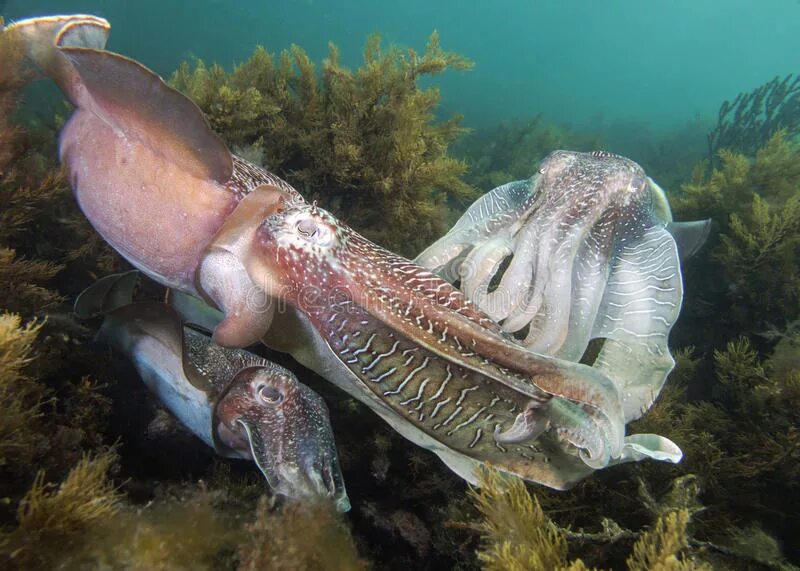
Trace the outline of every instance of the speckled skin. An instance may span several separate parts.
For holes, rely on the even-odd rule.
[[[190,327],[182,326],[178,315],[167,305],[155,303],[137,303],[118,308],[107,314],[97,337],[126,355],[134,365],[145,383],[183,424],[223,456],[254,460],[274,492],[294,500],[329,496],[341,510],[350,509],[340,469],[326,405],[319,395],[297,380],[296,376],[283,367],[240,349],[227,349],[214,344],[207,335]]]

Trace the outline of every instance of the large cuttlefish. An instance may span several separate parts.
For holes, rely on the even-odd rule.
[[[111,346],[130,360],[146,385],[182,424],[223,457],[248,459],[256,463],[274,493],[295,500],[331,499],[340,511],[350,508],[340,468],[327,408],[321,397],[285,368],[244,350],[220,347],[196,327],[187,325],[175,309],[162,303],[131,301],[139,272],[134,270],[125,274],[106,276],[85,290],[76,300],[75,314],[84,320],[102,314],[103,321],[95,340]]]
[[[622,396],[626,422],[636,419],[651,406],[674,364],[666,342],[679,313],[683,294],[680,259],[691,255],[704,243],[711,221],[674,222],[665,193],[634,161],[608,152],[586,153],[555,151],[542,161],[536,174],[529,180],[511,182],[493,190],[474,203],[450,231],[416,258],[418,263],[459,284],[466,296],[530,350],[572,361],[580,360],[592,338],[605,340],[593,366],[616,382]]]
[[[216,343],[239,348],[260,339],[277,349],[283,350],[365,403],[408,439],[435,452],[454,471],[474,483],[476,465],[487,462],[526,479],[565,489],[594,470],[614,463],[648,457],[677,461],[681,453],[673,443],[654,435],[625,436],[623,398],[614,382],[595,368],[531,352],[518,344],[458,290],[423,267],[376,246],[320,208],[307,204],[290,185],[268,172],[231,155],[194,104],[140,64],[102,49],[110,26],[104,20],[86,15],[28,20],[12,25],[3,32],[24,49],[29,66],[54,79],[76,108],[61,134],[60,153],[79,205],[96,230],[131,263],[158,282],[209,302],[225,315],[213,333]]]

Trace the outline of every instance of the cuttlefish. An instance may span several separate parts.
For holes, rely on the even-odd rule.
[[[593,471],[614,463],[651,457],[677,462],[681,453],[673,443],[655,435],[626,436],[622,396],[614,382],[597,368],[532,352],[521,346],[457,289],[423,267],[375,245],[319,207],[306,203],[295,189],[271,173],[231,155],[194,104],[140,64],[103,49],[110,26],[96,17],[75,16],[25,20],[6,29],[24,48],[32,66],[54,79],[77,109],[61,133],[60,154],[79,205],[96,230],[131,263],[159,283],[208,302],[222,313],[212,339],[223,346],[242,347],[261,339],[276,349],[283,350],[366,404],[406,438],[435,452],[450,468],[473,483],[477,466],[483,463],[556,488],[566,488]]]
[[[75,314],[84,320],[100,315],[104,318],[94,340],[111,346],[130,360],[146,385],[181,423],[222,457],[249,459],[257,464],[273,493],[295,500],[331,499],[339,510],[346,511],[350,507],[340,468],[327,408],[322,398],[283,367],[244,350],[224,348],[212,342],[204,332],[185,323],[177,311],[164,303],[132,301],[133,290],[138,278],[138,271],[104,277],[84,291],[75,302]]]
[[[449,232],[419,255],[415,261],[459,285],[465,295],[529,350],[576,362],[582,357],[592,339],[604,340],[593,367],[615,381],[622,396],[626,422],[636,419],[650,407],[674,365],[667,342],[668,335],[679,314],[683,293],[680,260],[693,254],[704,243],[711,221],[674,222],[665,192],[632,160],[607,152],[586,153],[555,151],[544,159],[532,179],[508,183],[493,190],[474,203]]]

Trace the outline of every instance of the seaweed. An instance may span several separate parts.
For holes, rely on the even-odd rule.
[[[64,303],[72,290],[91,280],[95,262],[76,264],[68,259],[70,251],[92,232],[75,207],[61,169],[55,164],[54,125],[23,129],[16,113],[25,83],[34,78],[23,72],[21,51],[12,31],[0,34],[3,64],[0,70],[0,198],[5,206],[0,213],[0,417],[0,523],[3,527],[0,559],[17,568],[43,567],[60,560],[66,545],[81,536],[85,528],[104,519],[118,499],[104,473],[113,461],[104,436],[110,404],[102,392],[106,384],[103,359],[86,357],[92,353],[81,343],[85,334],[64,312]],[[62,480],[58,489],[46,482]]]
[[[628,570],[633,571],[673,571],[710,570],[711,566],[703,564],[697,564],[677,554],[688,547],[686,529],[690,517],[686,510],[677,510],[659,518],[653,528],[642,535],[635,544],[631,556],[627,559]]]
[[[53,307],[64,300],[63,295],[44,286],[57,274],[62,270],[63,266],[50,261],[18,259],[15,250],[6,248],[0,248],[0,298],[4,299],[4,309],[13,312],[20,312],[27,315],[31,315]]]
[[[636,540],[626,564],[630,571],[657,570],[710,570],[710,566],[695,559],[689,552],[689,536],[687,530],[691,512],[686,507],[676,507],[693,496],[692,492],[679,494],[674,491],[685,489],[679,484],[673,486],[673,492],[661,505],[651,507],[657,516],[652,529],[641,532],[632,532],[607,519],[603,521],[603,530],[599,533],[576,532],[562,528],[545,514],[537,498],[532,497],[521,479],[487,467],[479,475],[479,488],[470,490],[470,494],[482,518],[475,528],[482,535],[482,543],[477,555],[486,570],[582,570],[591,568],[581,559],[569,559],[570,544],[604,543],[609,545]]]
[[[726,150],[720,152],[721,166],[706,175],[703,164],[696,168],[692,179],[670,198],[677,219],[712,218],[714,225],[712,236],[703,252],[687,267],[686,280],[694,286],[687,294],[686,307],[675,333],[678,343],[691,344],[704,348],[723,345],[729,338],[729,331],[749,334],[772,328],[782,329],[800,313],[800,262],[800,197],[800,145],[788,139],[785,132],[779,131],[752,157]]]
[[[32,357],[33,345],[41,327],[40,323],[30,322],[23,326],[19,316],[5,313],[0,316],[0,467],[12,470],[19,465],[30,466],[42,444],[42,433],[35,428],[41,423],[41,403],[45,394],[44,388],[25,374],[25,369]]]
[[[228,73],[219,65],[206,66],[202,61],[181,64],[170,82],[194,100],[207,116],[213,129],[234,149],[240,149],[298,187],[308,200],[316,200],[372,239],[393,250],[410,256],[444,233],[454,218],[453,205],[464,206],[476,197],[475,191],[460,179],[467,165],[447,154],[448,146],[464,132],[458,116],[441,122],[434,116],[440,97],[437,88],[420,86],[421,79],[450,70],[467,70],[472,64],[462,56],[441,50],[438,34],[433,32],[423,54],[394,47],[383,49],[379,35],[370,36],[365,46],[363,65],[353,71],[341,65],[338,49],[333,43],[319,73],[304,50],[296,45],[276,56],[259,47],[247,61]]]
[[[726,541],[726,531],[742,524],[752,525],[756,522],[768,522],[774,530],[789,524],[790,517],[776,515],[793,513],[789,505],[794,502],[800,469],[800,441],[794,413],[800,405],[800,380],[796,370],[776,375],[770,369],[769,360],[764,362],[746,337],[729,341],[724,349],[713,351],[714,382],[708,400],[691,401],[670,399],[666,405],[657,401],[654,419],[647,416],[636,423],[635,431],[652,429],[652,421],[684,449],[686,457],[682,471],[698,474],[702,501],[706,509],[699,513],[695,522],[698,534],[719,543]],[[668,414],[658,410],[660,406],[667,406]]]
[[[85,533],[81,544],[62,559],[64,565],[73,568],[137,569],[204,569],[235,568],[235,551],[244,531],[244,525],[249,518],[242,515],[250,510],[231,503],[227,493],[220,490],[210,490],[202,486],[187,485],[162,491],[155,499],[143,507],[123,503],[112,517],[102,526],[94,526]]]
[[[486,570],[530,569],[534,570],[561,569],[567,565],[567,544],[565,536],[559,529],[544,513],[538,501],[530,496],[522,480],[501,475],[499,471],[486,469],[481,471],[478,489],[470,492],[477,508],[483,518],[480,528],[484,542],[477,555]]]
[[[797,263],[800,246],[800,194],[791,197],[778,206],[771,207],[767,201],[754,193],[752,200],[751,211],[741,216],[732,212],[729,221],[729,232],[722,235],[720,247],[714,252],[714,257],[721,265],[724,271],[723,276],[734,295],[734,310],[744,314],[732,316],[740,323],[751,322],[754,309],[759,317],[773,323],[780,323],[780,315],[797,315],[800,308],[800,274]]]
[[[61,484],[56,487],[45,481],[44,471],[38,473],[30,489],[22,500],[17,510],[18,527],[3,538],[2,554],[13,567],[24,569],[48,567],[61,560],[75,542],[81,538],[88,528],[103,526],[116,513],[120,500],[118,490],[108,478],[108,473],[117,459],[113,449],[95,456],[85,456],[74,466]]]
[[[288,504],[278,513],[270,511],[267,499],[263,497],[258,506],[256,520],[247,527],[248,537],[239,548],[240,570],[251,571],[263,569],[301,571],[325,568],[333,570],[355,570],[367,568],[366,562],[360,559],[349,531],[333,510],[331,505],[320,503]]]
[[[739,93],[732,101],[725,100],[719,108],[717,123],[707,136],[709,166],[714,166],[718,152],[723,149],[752,156],[761,148],[779,131],[783,130],[789,138],[795,137],[800,131],[800,76],[790,74],[782,78],[776,77],[751,91]]]

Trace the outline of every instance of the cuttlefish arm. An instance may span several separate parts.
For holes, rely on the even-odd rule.
[[[347,498],[326,406],[321,398],[283,367],[245,351],[224,348],[215,344],[202,332],[183,325],[180,316],[168,305],[150,302],[131,303],[111,309],[112,304],[123,300],[125,291],[130,291],[131,273],[115,276],[109,276],[82,294],[78,301],[84,317],[91,316],[93,307],[106,315],[96,338],[127,356],[147,386],[186,427],[222,456],[253,460],[260,469],[273,492],[291,499],[331,498],[342,511],[350,508]]]
[[[509,239],[518,231],[520,221],[535,203],[535,196],[531,191],[530,181],[515,181],[498,187],[487,193],[473,203],[445,236],[435,242],[415,258],[416,263],[431,270],[450,282],[454,282],[462,278],[461,273],[466,274],[465,282],[470,284],[470,288],[477,289],[486,281],[486,287],[491,276],[486,277],[486,273],[494,274],[490,265],[482,270],[478,268],[480,263],[465,262],[465,258],[476,248],[485,249],[476,257],[500,259],[512,252],[507,252]]]

